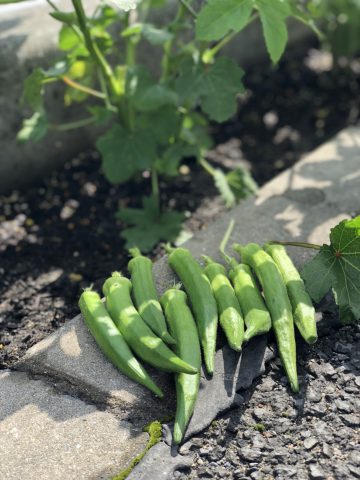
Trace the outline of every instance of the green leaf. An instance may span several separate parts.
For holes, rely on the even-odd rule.
[[[72,28],[67,25],[64,25],[61,29],[59,35],[59,48],[64,51],[67,51],[72,49],[79,45],[79,38]]]
[[[34,114],[31,118],[24,120],[23,125],[21,129],[17,135],[17,139],[20,143],[24,143],[28,141],[38,142],[45,136],[48,130],[48,122],[45,114],[43,111],[39,111],[34,113]]]
[[[139,125],[142,129],[147,130],[153,135],[157,143],[164,145],[168,144],[170,139],[176,136],[180,130],[181,122],[181,118],[177,109],[173,106],[165,106],[150,113],[146,112],[139,115],[137,120]]]
[[[145,39],[151,44],[155,46],[163,45],[166,42],[172,39],[173,34],[164,28],[160,29],[149,23],[143,25],[142,33]]]
[[[154,110],[166,105],[175,105],[178,99],[177,94],[166,85],[157,83],[148,70],[144,67],[137,66],[131,70],[129,70],[126,81],[126,91],[131,101],[138,111],[147,112]]]
[[[122,231],[121,235],[126,241],[126,248],[131,248],[136,246],[143,252],[148,252],[160,241],[172,241],[178,236],[182,228],[182,224],[184,217],[182,213],[178,212],[160,212],[158,206],[158,200],[155,196],[143,198],[143,209],[127,208],[123,208],[118,213],[116,217],[133,226]]]
[[[192,156],[194,153],[193,146],[179,142],[177,143],[170,145],[165,151],[161,158],[156,161],[156,168],[159,173],[164,175],[171,176],[178,176],[178,171],[179,165],[182,159],[189,156]]]
[[[238,32],[246,26],[249,20],[253,6],[253,0],[209,0],[206,6],[199,13],[196,24],[196,36],[198,40],[207,41],[217,40],[224,36],[230,31]]]
[[[156,145],[153,137],[150,132],[139,130],[131,133],[122,128],[119,124],[116,124],[96,141],[96,145],[102,156],[102,165],[106,178],[112,183],[123,183],[129,180],[137,173],[151,167],[156,158]]]
[[[43,81],[45,77],[43,70],[41,68],[37,68],[24,80],[23,101],[26,103],[35,111],[41,110],[43,104],[42,91]]]
[[[345,220],[332,229],[330,235],[330,245],[323,245],[318,253],[313,260],[306,264],[302,272],[305,283],[311,297],[317,302],[332,288],[334,292],[336,301],[344,313],[350,311],[358,321],[360,318],[360,215],[352,220]]]
[[[54,12],[50,12],[50,17],[51,16],[55,19],[65,24],[69,25],[73,25],[77,24],[77,18],[75,12],[71,12],[53,11]]]
[[[237,200],[241,200],[246,198],[254,194],[258,190],[258,186],[250,174],[247,170],[241,167],[237,167],[226,175],[226,179],[229,185]]]
[[[244,92],[244,87],[241,80],[244,74],[243,70],[233,61],[225,57],[220,57],[215,63],[207,67],[204,72],[202,85],[202,93],[200,99],[202,109],[211,118],[218,122],[222,122],[230,118],[235,114],[237,106],[236,99],[236,94]]]
[[[285,20],[291,13],[289,4],[287,0],[256,0],[255,3],[259,11],[261,21],[267,49],[273,63],[277,63],[285,49],[288,38],[287,26]]]
[[[192,102],[196,101],[202,90],[202,77],[203,71],[198,64],[195,64],[191,58],[186,58],[179,66],[179,75],[175,82],[175,87],[179,97],[180,103]]]
[[[100,125],[103,125],[110,121],[114,116],[114,112],[111,111],[106,108],[101,106],[97,106],[93,105],[88,107],[89,112],[95,117],[96,117],[96,123]]]
[[[219,122],[226,120],[232,116],[236,111],[236,94],[244,92],[244,87],[241,80],[244,74],[243,70],[231,59],[225,57],[221,57],[212,64],[208,65],[200,64],[195,64],[189,59],[183,62],[181,68],[181,72],[175,84],[176,90],[179,95],[180,102],[195,102],[198,96],[200,99],[200,103],[203,110],[211,118]]]
[[[212,147],[213,143],[211,138],[208,133],[208,125],[207,121],[204,116],[196,112],[192,112],[184,117],[181,131],[180,136],[182,140],[190,145],[194,148],[194,156],[198,156],[205,150],[207,150]]]

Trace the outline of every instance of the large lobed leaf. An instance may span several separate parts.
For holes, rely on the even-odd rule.
[[[225,57],[221,57],[212,64],[208,65],[196,65],[188,61],[184,63],[181,73],[176,83],[176,89],[182,102],[194,102],[198,96],[203,111],[208,114],[210,118],[218,122],[223,122],[236,113],[236,95],[245,91],[242,81],[244,72],[235,62]]]
[[[118,212],[117,217],[132,226],[122,231],[122,236],[126,241],[126,247],[129,248],[136,246],[143,252],[148,252],[160,241],[172,241],[176,239],[181,231],[184,218],[182,213],[174,211],[164,212],[160,212],[158,206],[158,200],[155,196],[143,198],[143,209],[129,208],[123,208]]]
[[[330,235],[330,245],[323,245],[316,257],[304,267],[302,273],[307,289],[314,300],[318,302],[332,288],[334,292],[336,301],[343,313],[347,312],[351,312],[356,319],[360,319],[360,215],[352,220],[345,220],[332,229]]]
[[[217,40],[224,36],[230,31],[238,32],[246,26],[249,20],[253,7],[253,0],[209,0],[208,4],[201,10],[198,16],[196,26],[196,35],[198,40],[205,41]]]
[[[288,38],[288,35],[286,23],[286,18],[290,15],[291,11],[290,6],[287,0],[256,0],[255,3],[258,9],[265,39],[266,46],[271,59],[273,63],[277,63],[284,52]]]
[[[107,179],[112,183],[123,183],[130,179],[137,173],[151,167],[156,158],[156,144],[151,132],[144,130],[140,130],[133,132],[128,132],[118,124],[114,124],[109,131],[98,139],[96,145],[102,156],[102,163],[104,172]]]

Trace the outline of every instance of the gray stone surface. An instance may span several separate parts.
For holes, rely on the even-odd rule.
[[[214,372],[213,378],[209,377],[203,370],[198,399],[193,416],[188,427],[185,438],[186,439],[201,431],[205,428],[221,413],[243,402],[242,396],[237,393],[243,388],[247,388],[252,384],[254,379],[260,375],[265,371],[265,363],[273,357],[273,353],[267,346],[267,336],[262,336],[250,342],[243,350],[241,354],[234,351],[226,345],[216,353]]]
[[[161,442],[156,445],[147,453],[143,459],[133,470],[127,478],[127,480],[162,480],[174,478],[172,473],[176,470],[181,470],[190,467],[193,460],[191,455],[179,455],[175,449],[171,449],[168,445],[163,442]]]
[[[93,145],[98,131],[88,126],[80,131],[53,133],[39,143],[20,147],[16,142],[15,137],[24,116],[29,116],[30,112],[23,108],[19,101],[21,97],[23,81],[33,68],[38,66],[47,67],[50,61],[56,54],[57,35],[61,25],[47,14],[51,9],[44,0],[35,0],[13,5],[0,5],[0,92],[7,92],[0,97],[0,111],[4,112],[0,118],[0,192],[4,193],[40,177],[76,154],[82,149]],[[243,64],[247,62],[261,61],[265,55],[264,42],[258,25],[254,24],[229,47],[228,53]],[[56,85],[51,89],[47,99],[52,123],[59,123],[81,118],[87,114],[78,104],[71,109],[64,109],[61,98],[62,90],[61,85]],[[290,42],[302,41],[311,35],[311,31],[298,22],[292,22],[290,30]],[[155,65],[153,54],[149,56],[145,45],[139,56],[145,62]],[[61,11],[71,10],[71,3],[67,0],[54,1]],[[157,14],[163,16],[173,17],[173,7],[169,1],[166,10]],[[86,9],[91,13],[98,0],[86,0]],[[252,48],[245,48],[247,43]]]
[[[128,422],[120,420],[110,413],[98,410],[95,406],[87,404],[76,398],[58,393],[53,386],[38,380],[30,380],[26,374],[19,372],[2,371],[0,375],[0,478],[4,480],[16,480],[20,479],[33,480],[53,480],[108,479],[126,467],[134,456],[143,450],[149,436]]]
[[[133,421],[136,418],[142,419],[144,423],[168,414],[172,411],[174,399],[170,375],[160,373],[154,369],[148,368],[154,379],[164,390],[166,399],[162,400],[157,398],[146,389],[121,374],[106,358],[99,349],[80,315],[78,316],[51,335],[31,348],[16,367],[22,370],[26,370],[39,374],[44,374],[68,382],[80,393],[96,403],[104,403],[113,407],[117,407],[117,411],[124,419],[129,415]]]

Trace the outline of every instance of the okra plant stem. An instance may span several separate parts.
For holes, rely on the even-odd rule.
[[[81,0],[72,0],[73,5],[76,13],[80,29],[84,37],[85,42],[86,46],[89,51],[95,62],[99,67],[102,71],[109,84],[112,94],[117,98],[119,94],[112,69],[104,57],[95,41],[92,38],[89,30],[87,24],[86,16],[84,10],[83,5]]]

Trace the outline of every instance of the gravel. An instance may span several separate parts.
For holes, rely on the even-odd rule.
[[[242,480],[248,479],[263,480],[295,478],[301,480],[344,480],[360,478],[359,432],[360,422],[360,325],[350,325],[337,331],[333,330],[311,347],[298,343],[298,359],[301,390],[297,396],[290,392],[279,361],[272,362],[267,372],[252,389],[242,393],[246,400],[245,404],[215,421],[204,433],[191,440],[190,450],[195,453],[193,465],[186,470],[178,470],[175,477],[181,480],[202,478]]]

